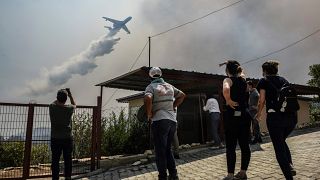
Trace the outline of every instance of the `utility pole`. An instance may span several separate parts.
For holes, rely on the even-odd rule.
[[[151,63],[150,65],[151,54],[151,37],[150,36],[148,37],[149,41],[148,44],[149,42],[149,65],[148,63],[150,69]]]

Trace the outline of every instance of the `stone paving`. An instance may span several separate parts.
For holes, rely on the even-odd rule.
[[[188,179],[200,180],[205,179],[215,180],[222,179],[226,173],[226,164],[225,149],[219,149],[203,148],[194,150],[181,154],[181,159],[176,160],[179,177],[181,180]],[[318,127],[317,131],[295,136],[288,139],[288,144],[291,150],[293,160],[297,173],[294,179],[307,180],[311,180],[320,179],[320,130]],[[263,179],[272,180],[284,179],[284,178],[276,160],[271,142],[260,145],[256,145],[252,146],[252,154],[248,172],[248,179],[257,180]],[[119,179],[132,180],[150,180],[157,179],[156,163],[154,163],[144,165],[118,168],[101,173],[93,176],[82,178],[84,180],[115,180]],[[236,173],[239,169],[240,165],[240,155],[238,149],[237,155]]]

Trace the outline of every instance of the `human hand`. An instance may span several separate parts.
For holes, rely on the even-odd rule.
[[[151,117],[152,119],[153,115],[152,113],[148,114],[147,113],[147,118],[150,123],[151,121]]]
[[[261,113],[258,112],[254,118],[255,120],[256,118],[259,122],[261,119]]]
[[[66,90],[68,94],[69,97],[72,96],[70,89],[71,88],[66,88]]]
[[[233,101],[230,99],[231,100],[227,100],[226,103],[227,105],[233,109],[237,108],[234,106],[239,106],[239,104],[237,102]]]

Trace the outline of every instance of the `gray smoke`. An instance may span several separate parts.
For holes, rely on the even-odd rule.
[[[111,30],[108,34],[101,37],[97,40],[91,42],[89,46],[86,50],[71,58],[60,66],[53,67],[52,69],[48,70],[47,69],[43,70],[42,75],[39,79],[31,81],[32,82],[27,83],[27,87],[26,94],[33,96],[43,95],[53,91],[59,87],[66,83],[75,75],[85,75],[93,71],[97,66],[95,62],[97,57],[102,56],[108,54],[114,50],[113,48],[116,43],[121,39],[119,38],[113,38],[119,30]]]
[[[262,0],[258,1],[252,0],[246,0],[236,5],[214,14],[188,25],[157,37],[152,38],[151,58],[151,65],[185,70],[189,70],[219,74],[224,74],[224,69],[218,67],[218,64],[227,59],[237,59],[240,63],[282,48],[295,41],[302,38],[320,28],[320,21],[318,20],[320,16],[320,1],[316,0]],[[205,0],[198,1],[190,0],[155,0],[153,1],[145,1],[141,11],[145,21],[154,29],[152,34],[156,34],[170,28],[231,4],[237,1]],[[308,66],[319,62],[320,48],[320,34],[316,34],[302,42],[284,51],[248,64],[244,66],[246,72],[248,76],[257,78],[261,77],[261,64],[268,59],[278,59],[280,62],[280,74],[288,78],[291,82],[305,84],[309,78],[308,73]]]

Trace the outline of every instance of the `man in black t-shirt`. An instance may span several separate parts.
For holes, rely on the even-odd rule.
[[[71,125],[72,121],[71,118],[76,106],[75,102],[69,89],[60,89],[57,94],[57,100],[50,104],[49,109],[50,118],[51,124],[51,140],[52,162],[51,166],[52,170],[52,180],[58,180],[60,171],[59,164],[60,157],[63,151],[64,163],[65,166],[64,169],[65,180],[71,179],[72,169],[72,157],[73,141],[71,132],[72,130]],[[70,99],[71,105],[65,105],[68,96]]]

